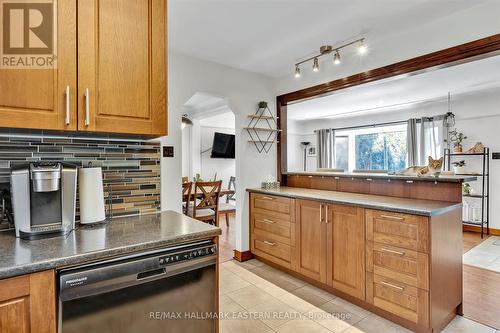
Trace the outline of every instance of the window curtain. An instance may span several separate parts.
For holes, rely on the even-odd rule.
[[[316,131],[316,142],[317,164],[317,168],[334,168],[335,152],[335,129],[321,129]]]
[[[418,149],[417,119],[409,119],[407,122],[407,140],[408,162],[408,166],[413,166],[418,165],[419,158]]]
[[[407,127],[408,166],[423,166],[428,164],[428,156],[432,156],[432,158],[437,159],[443,156],[443,146],[444,130],[442,121],[435,121],[435,117],[423,117],[419,119],[409,119]]]

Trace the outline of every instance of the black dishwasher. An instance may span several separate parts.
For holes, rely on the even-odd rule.
[[[58,271],[59,295],[59,318],[58,332],[63,333],[84,333],[91,332],[108,333],[204,332],[215,332],[216,298],[216,245],[211,240],[122,258],[105,261]]]

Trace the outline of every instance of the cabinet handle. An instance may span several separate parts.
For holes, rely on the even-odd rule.
[[[275,246],[277,244],[275,242],[263,241],[264,243],[271,246]]]
[[[369,178],[367,178],[366,181],[370,182],[374,179]]]
[[[390,249],[384,248],[380,249],[384,252],[390,253],[392,254],[396,254],[402,256],[406,255],[405,254],[405,252],[402,252]]]
[[[337,176],[333,178],[336,180],[339,180],[341,178]]]
[[[89,126],[90,124],[90,95],[89,88],[86,88],[85,91],[84,95],[85,97],[85,120],[84,122],[85,126]]]
[[[407,180],[406,183],[411,184],[415,182],[412,180]]]
[[[322,214],[323,210],[323,206],[324,205],[320,204],[320,217],[319,221],[320,223],[323,222],[323,218]]]
[[[401,291],[404,290],[404,287],[398,286],[394,284],[383,281],[382,280],[381,284]]]
[[[65,91],[65,122],[66,126],[70,125],[70,87],[71,86],[67,85]]]
[[[404,217],[397,216],[385,215],[380,215],[381,218],[383,218],[397,220],[404,220]]]
[[[325,216],[325,223],[327,224],[329,223],[328,218],[328,205],[325,205],[325,211],[326,209]]]
[[[272,220],[264,218],[263,221],[265,223],[271,224],[275,224],[276,222]]]
[[[274,198],[265,196],[263,197],[262,198],[262,199],[269,200],[274,200]]]

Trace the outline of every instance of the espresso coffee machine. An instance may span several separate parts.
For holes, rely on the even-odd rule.
[[[34,239],[64,235],[74,230],[75,220],[76,192],[77,184],[77,167],[66,165],[59,163],[38,162],[12,169],[11,174],[11,193],[16,237],[24,239]]]

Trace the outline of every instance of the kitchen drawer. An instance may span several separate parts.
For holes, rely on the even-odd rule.
[[[267,212],[272,212],[278,214],[282,219],[286,219],[290,220],[294,213],[294,206],[293,204],[294,200],[290,198],[277,196],[252,193],[251,196],[251,207],[254,211]]]
[[[367,210],[366,216],[367,226],[367,239],[376,242],[416,251],[428,253],[428,217],[405,214],[374,210]]]
[[[253,233],[260,235],[263,237],[272,237],[282,243],[293,245],[295,240],[294,233],[294,227],[290,221],[278,219],[265,215],[256,213],[252,215],[252,225],[251,225]]]
[[[276,263],[287,268],[291,268],[292,249],[289,245],[279,242],[275,237],[268,235],[266,236],[253,233],[252,238],[251,249],[254,254],[268,260]]]
[[[429,327],[429,292],[391,279],[386,278],[376,274],[369,273],[367,289],[367,301],[379,308],[425,327]]]
[[[395,280],[414,287],[420,288],[425,290],[429,290],[429,263],[427,254],[405,249],[378,243],[373,243],[371,254],[368,255],[371,261],[368,265],[370,271],[377,275]]]

